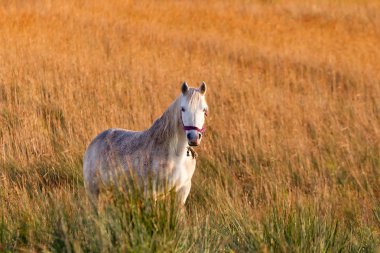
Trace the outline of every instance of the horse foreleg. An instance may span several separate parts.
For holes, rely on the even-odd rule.
[[[191,186],[191,180],[187,180],[189,181],[186,183],[177,190],[176,194],[179,201],[182,205],[185,205],[186,200],[190,192]]]

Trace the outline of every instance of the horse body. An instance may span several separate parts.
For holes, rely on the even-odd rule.
[[[109,129],[99,134],[91,143],[85,152],[83,170],[86,189],[92,199],[97,199],[100,184],[111,184],[116,182],[120,176],[129,175],[134,174],[137,178],[139,183],[142,187],[146,187],[150,182],[154,186],[153,193],[155,195],[162,193],[166,190],[174,189],[183,204],[185,203],[191,188],[191,179],[195,170],[196,160],[193,156],[189,156],[187,150],[188,145],[198,144],[202,135],[195,130],[185,130],[184,123],[196,124],[197,112],[200,107],[205,107],[205,102],[203,94],[197,89],[187,88],[186,93],[182,89],[183,94],[175,100],[163,114],[160,118],[156,120],[150,128],[144,131],[138,132],[121,129]],[[182,109],[186,106],[194,109],[186,116]],[[203,128],[204,120],[203,118],[202,126]]]

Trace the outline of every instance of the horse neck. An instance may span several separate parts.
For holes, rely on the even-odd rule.
[[[155,121],[151,127],[147,130],[150,136],[157,148],[167,150],[171,153],[178,155],[183,152],[184,152],[187,145],[187,141],[180,117],[180,113],[179,98],[177,98],[167,109],[160,118]]]

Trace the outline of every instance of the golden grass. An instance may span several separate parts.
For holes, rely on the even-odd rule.
[[[187,205],[189,210],[200,210],[201,216],[232,212],[243,220],[258,221],[268,219],[268,211],[281,205],[311,207],[322,216],[327,214],[340,221],[355,238],[359,238],[355,228],[362,228],[379,241],[380,221],[380,4],[376,1],[215,1],[86,1],[0,1],[0,172],[2,211],[8,225],[16,222],[21,213],[35,212],[33,193],[61,196],[68,203],[77,195],[85,201],[82,184],[81,157],[90,140],[102,130],[113,127],[141,130],[147,128],[179,94],[180,84],[184,79],[195,87],[202,79],[209,85],[208,100],[210,110],[205,138],[199,150],[200,159]],[[199,217],[190,211],[189,220]]]

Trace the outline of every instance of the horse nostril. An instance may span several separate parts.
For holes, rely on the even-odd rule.
[[[199,139],[201,139],[202,138],[202,134],[200,132],[199,134]]]
[[[187,135],[188,140],[189,139],[191,139],[191,134],[189,132]]]

